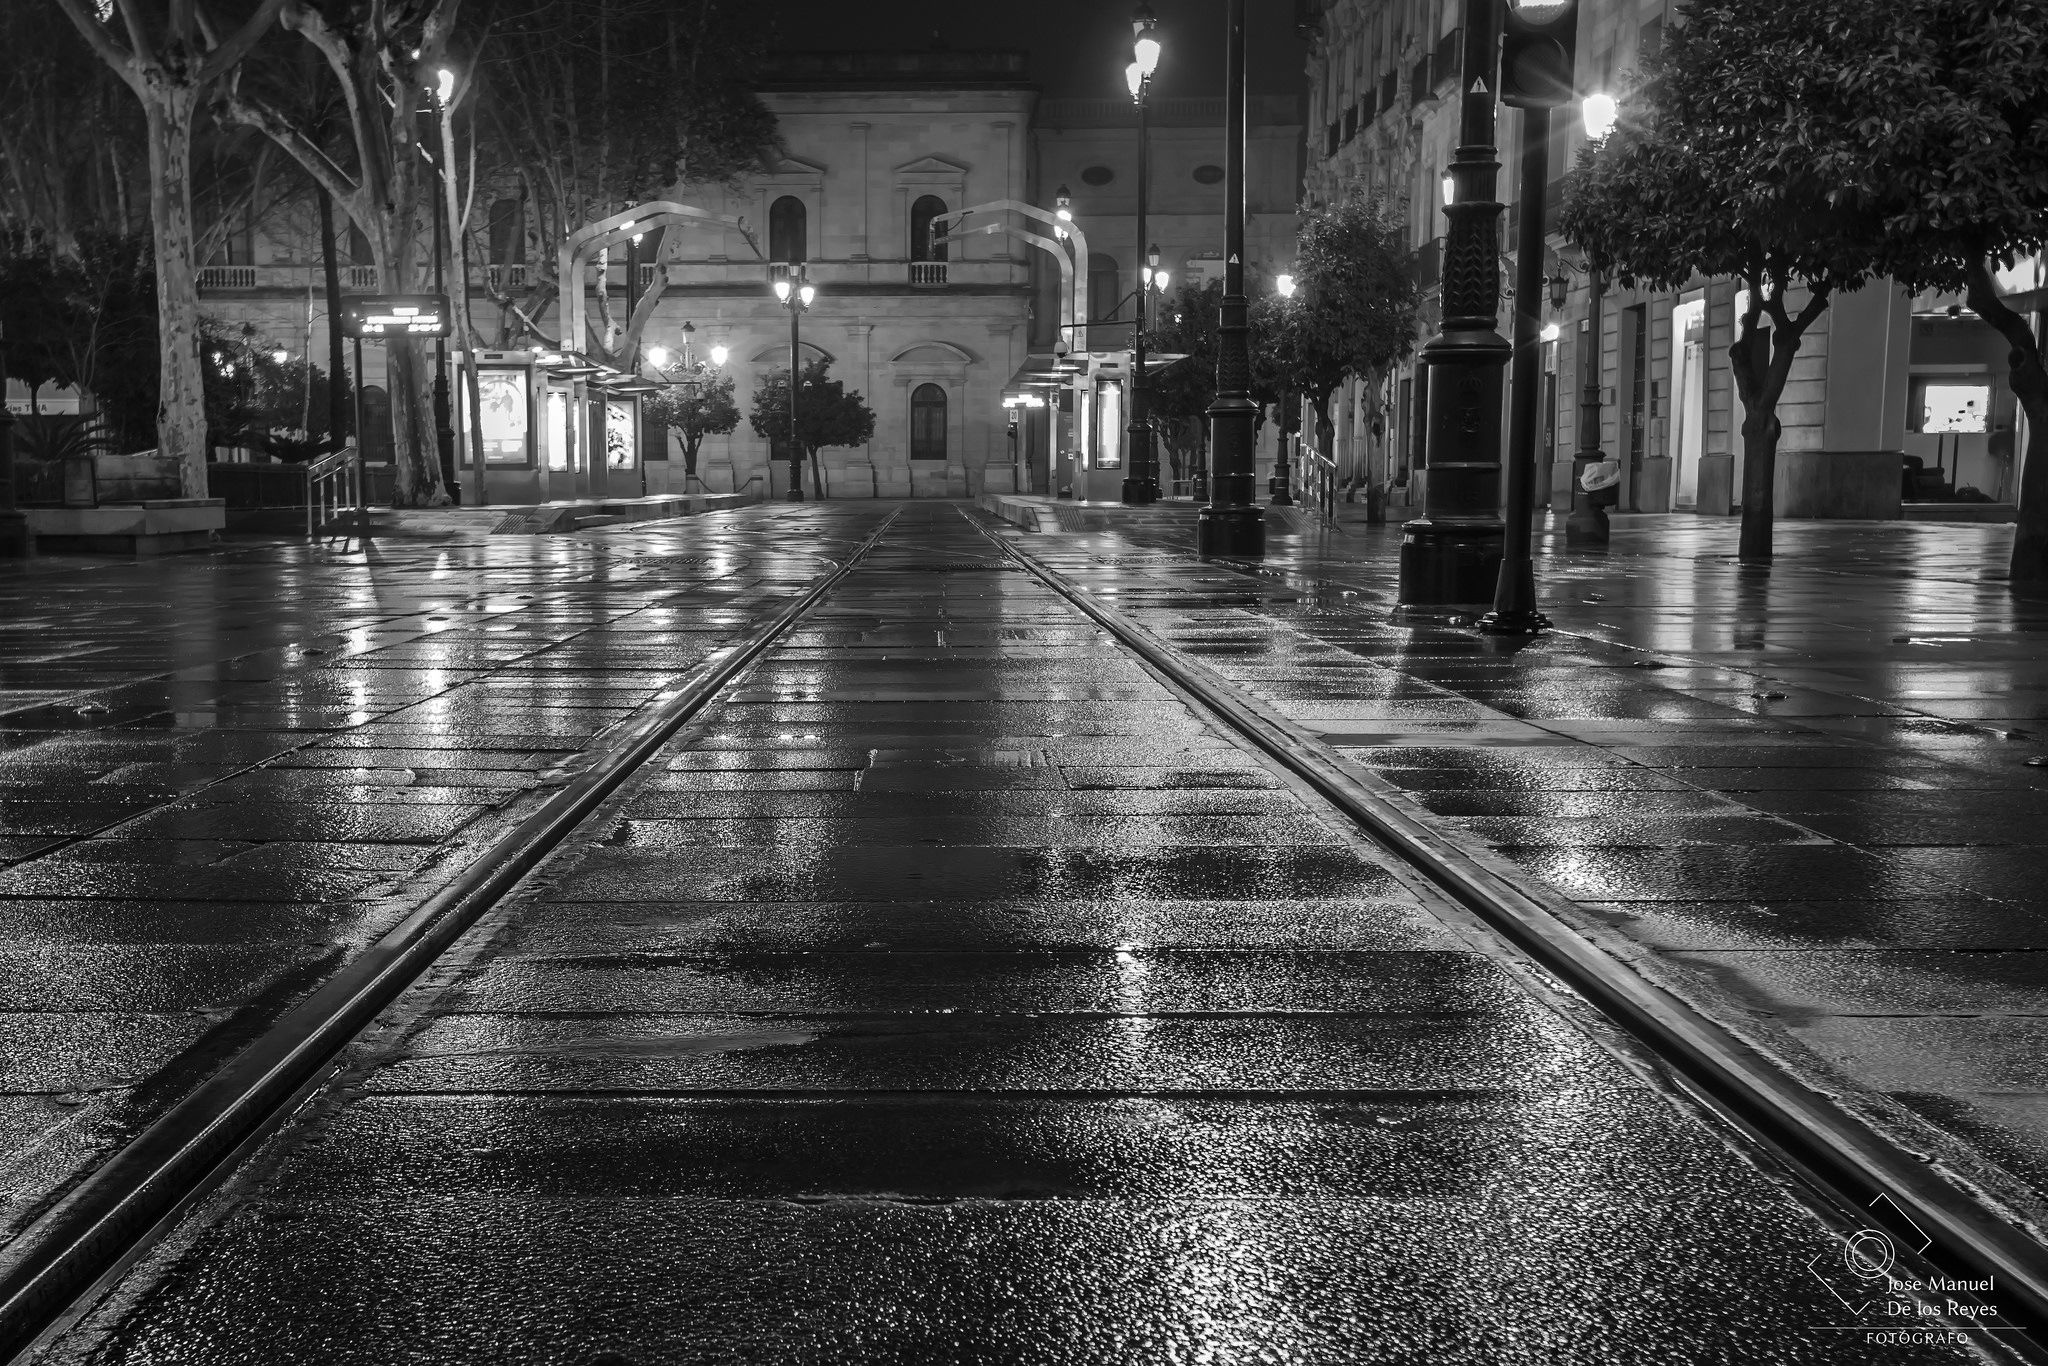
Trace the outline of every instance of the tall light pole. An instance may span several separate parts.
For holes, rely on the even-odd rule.
[[[1502,53],[1501,101],[1520,109],[1516,286],[1504,532],[1493,609],[1479,620],[1478,629],[1486,634],[1534,636],[1552,625],[1536,604],[1532,552],[1534,464],[1540,414],[1542,312],[1546,293],[1544,275],[1546,189],[1551,111],[1571,98],[1578,0],[1509,0]]]
[[[435,339],[435,374],[433,396],[433,409],[438,459],[444,484],[452,501],[459,504],[461,500],[455,466],[454,437],[448,380],[446,328]],[[434,225],[433,246],[434,291],[441,299],[445,318],[447,296],[444,272],[446,250],[447,224],[441,211],[430,213]],[[437,76],[437,83],[452,86],[452,76],[443,82]],[[441,168],[444,179],[449,171],[445,164]]]
[[[1133,59],[1126,68],[1127,85],[1138,112],[1138,143],[1136,233],[1140,280],[1136,295],[1128,429],[1129,463],[1122,486],[1122,502],[1128,505],[1145,505],[1157,501],[1160,491],[1156,475],[1154,448],[1148,414],[1144,332],[1146,293],[1151,271],[1145,260],[1148,254],[1147,211],[1149,145],[1149,89],[1160,55],[1160,44],[1150,6],[1141,2],[1133,16]]]
[[[1495,196],[1499,165],[1493,143],[1502,0],[1464,0],[1459,141],[1445,179],[1446,246],[1443,260],[1440,332],[1420,349],[1427,372],[1425,463],[1428,473],[1423,514],[1403,526],[1397,601],[1402,606],[1474,605],[1491,600],[1497,580],[1503,527],[1498,511],[1501,441],[1500,398],[1511,345],[1498,334],[1500,203]]]
[[[1605,459],[1600,440],[1603,325],[1602,311],[1605,277],[1589,258],[1585,263],[1589,297],[1586,336],[1580,359],[1582,381],[1578,441],[1571,472],[1571,503],[1566,524],[1567,545],[1607,545],[1610,538],[1610,526],[1604,503],[1583,487],[1587,469]],[[1587,138],[1596,143],[1605,142],[1618,120],[1618,108],[1613,96],[1598,92],[1588,95],[1582,103],[1582,122]]]
[[[790,374],[788,408],[789,412],[790,480],[787,501],[800,502],[804,500],[802,484],[804,450],[799,437],[799,404],[801,365],[799,319],[815,299],[816,289],[806,280],[807,270],[805,263],[792,262],[784,275],[773,281],[775,297],[790,314]]]
[[[34,539],[25,514],[17,506],[14,476],[12,434],[14,419],[5,402],[7,379],[5,336],[0,333],[0,558],[22,558],[34,554]]]
[[[1211,460],[1210,502],[1199,511],[1196,550],[1203,556],[1263,556],[1267,545],[1263,513],[1255,500],[1255,443],[1257,408],[1250,395],[1249,327],[1244,264],[1246,203],[1245,176],[1246,135],[1245,0],[1228,0],[1226,75],[1226,208],[1225,289],[1221,306],[1216,381],[1217,396],[1209,408]]]
[[[1278,437],[1275,467],[1270,486],[1271,503],[1276,506],[1291,506],[1294,502],[1291,492],[1290,452],[1296,417],[1291,387],[1283,383],[1278,400]],[[1281,299],[1283,308],[1291,308],[1291,302],[1296,291],[1296,281],[1291,273],[1281,273],[1275,278],[1275,288]]]

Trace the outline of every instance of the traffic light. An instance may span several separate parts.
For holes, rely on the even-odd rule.
[[[1500,99],[1505,105],[1523,108],[1553,108],[1570,102],[1573,97],[1573,68],[1579,0],[1504,0],[1506,11],[1503,29]]]

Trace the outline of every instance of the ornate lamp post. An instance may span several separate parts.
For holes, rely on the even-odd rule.
[[[1156,473],[1155,455],[1149,418],[1145,369],[1145,308],[1147,288],[1152,272],[1149,266],[1140,266],[1141,281],[1136,294],[1128,429],[1129,461],[1120,501],[1130,506],[1154,503],[1160,494]],[[1137,182],[1136,237],[1138,256],[1156,261],[1156,249],[1147,249],[1147,199],[1149,148],[1149,83],[1158,65],[1161,48],[1150,6],[1141,2],[1133,17],[1133,59],[1126,68],[1127,85],[1138,112],[1139,140]]]
[[[1534,636],[1552,625],[1536,604],[1532,552],[1533,485],[1541,386],[1541,334],[1544,297],[1545,209],[1551,110],[1570,101],[1578,0],[1506,0],[1508,7],[1502,62],[1502,100],[1521,110],[1518,156],[1518,208],[1513,363],[1504,536],[1492,610],[1477,625],[1487,634]]]
[[[1294,504],[1291,492],[1290,453],[1297,417],[1291,389],[1283,385],[1278,398],[1278,438],[1275,467],[1270,483],[1271,503],[1276,506],[1290,506]],[[1297,286],[1293,274],[1283,273],[1276,276],[1275,287],[1285,307],[1290,307]]]
[[[1501,390],[1512,347],[1496,330],[1501,285],[1498,266],[1501,205],[1495,194],[1499,166],[1493,142],[1502,0],[1465,0],[1459,142],[1443,181],[1447,230],[1442,283],[1440,332],[1421,348],[1428,393],[1424,463],[1428,472],[1423,515],[1404,524],[1397,601],[1402,606],[1474,605],[1491,599],[1496,582],[1503,529],[1498,513]]]
[[[681,328],[683,336],[681,360],[674,366],[670,365],[671,355],[664,346],[648,347],[643,353],[645,361],[658,375],[661,383],[682,388],[693,399],[698,397],[724,366],[729,356],[729,349],[720,343],[710,347],[708,364],[697,359],[694,350],[694,324],[686,319]],[[645,461],[642,461],[643,494],[645,490]]]
[[[1209,503],[1198,513],[1197,550],[1203,556],[1264,556],[1266,537],[1263,513],[1255,501],[1255,441],[1257,408],[1250,396],[1249,322],[1244,273],[1246,200],[1245,185],[1246,123],[1245,0],[1228,0],[1226,76],[1226,206],[1225,293],[1221,304],[1216,382],[1217,396],[1208,410],[1213,471]]]
[[[789,401],[790,484],[786,501],[799,502],[804,500],[802,485],[803,448],[799,436],[799,400],[801,373],[799,317],[810,307],[816,296],[816,288],[807,281],[807,266],[800,262],[790,264],[786,273],[773,281],[773,289],[777,300],[790,313],[790,368]]]
[[[1580,359],[1582,380],[1578,442],[1572,465],[1572,498],[1566,525],[1567,545],[1607,545],[1611,531],[1604,503],[1583,487],[1587,469],[1605,459],[1600,443],[1602,356],[1602,306],[1606,279],[1588,258],[1585,267],[1589,297],[1585,339]],[[1581,105],[1584,133],[1595,142],[1605,142],[1618,121],[1618,106],[1613,96],[1598,92],[1588,95]]]

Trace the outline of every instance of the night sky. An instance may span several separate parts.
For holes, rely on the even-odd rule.
[[[880,3],[821,4],[816,0],[767,0],[766,7],[776,12],[781,45],[797,50],[929,48],[935,29],[947,47],[1027,49],[1030,53],[1032,78],[1049,96],[1124,96],[1123,68],[1129,60],[1131,3],[1112,0],[1041,0],[1037,3],[964,3],[960,0],[884,0]],[[1165,49],[1155,89],[1163,97],[1221,95],[1224,75],[1224,0],[1152,0]],[[1302,86],[1306,48],[1293,32],[1293,5],[1285,0],[1248,0],[1247,56],[1254,93],[1292,94]]]

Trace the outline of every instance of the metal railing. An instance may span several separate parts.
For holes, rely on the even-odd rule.
[[[306,468],[306,532],[308,539],[319,539],[346,514],[353,516],[362,508],[361,464],[357,445],[350,443],[308,464]],[[344,523],[340,534],[345,537],[360,529],[360,523]]]
[[[197,287],[201,292],[250,291],[261,289],[288,289],[296,291],[322,288],[324,281],[322,267],[314,265],[218,265],[201,267],[197,274]],[[374,265],[352,265],[339,268],[341,289],[350,292],[374,292],[379,288],[378,271]]]
[[[1315,507],[1321,520],[1327,525],[1335,525],[1338,476],[1336,462],[1316,448],[1308,434],[1303,432],[1298,438],[1296,456],[1292,469],[1299,482],[1298,500],[1301,505]]]

